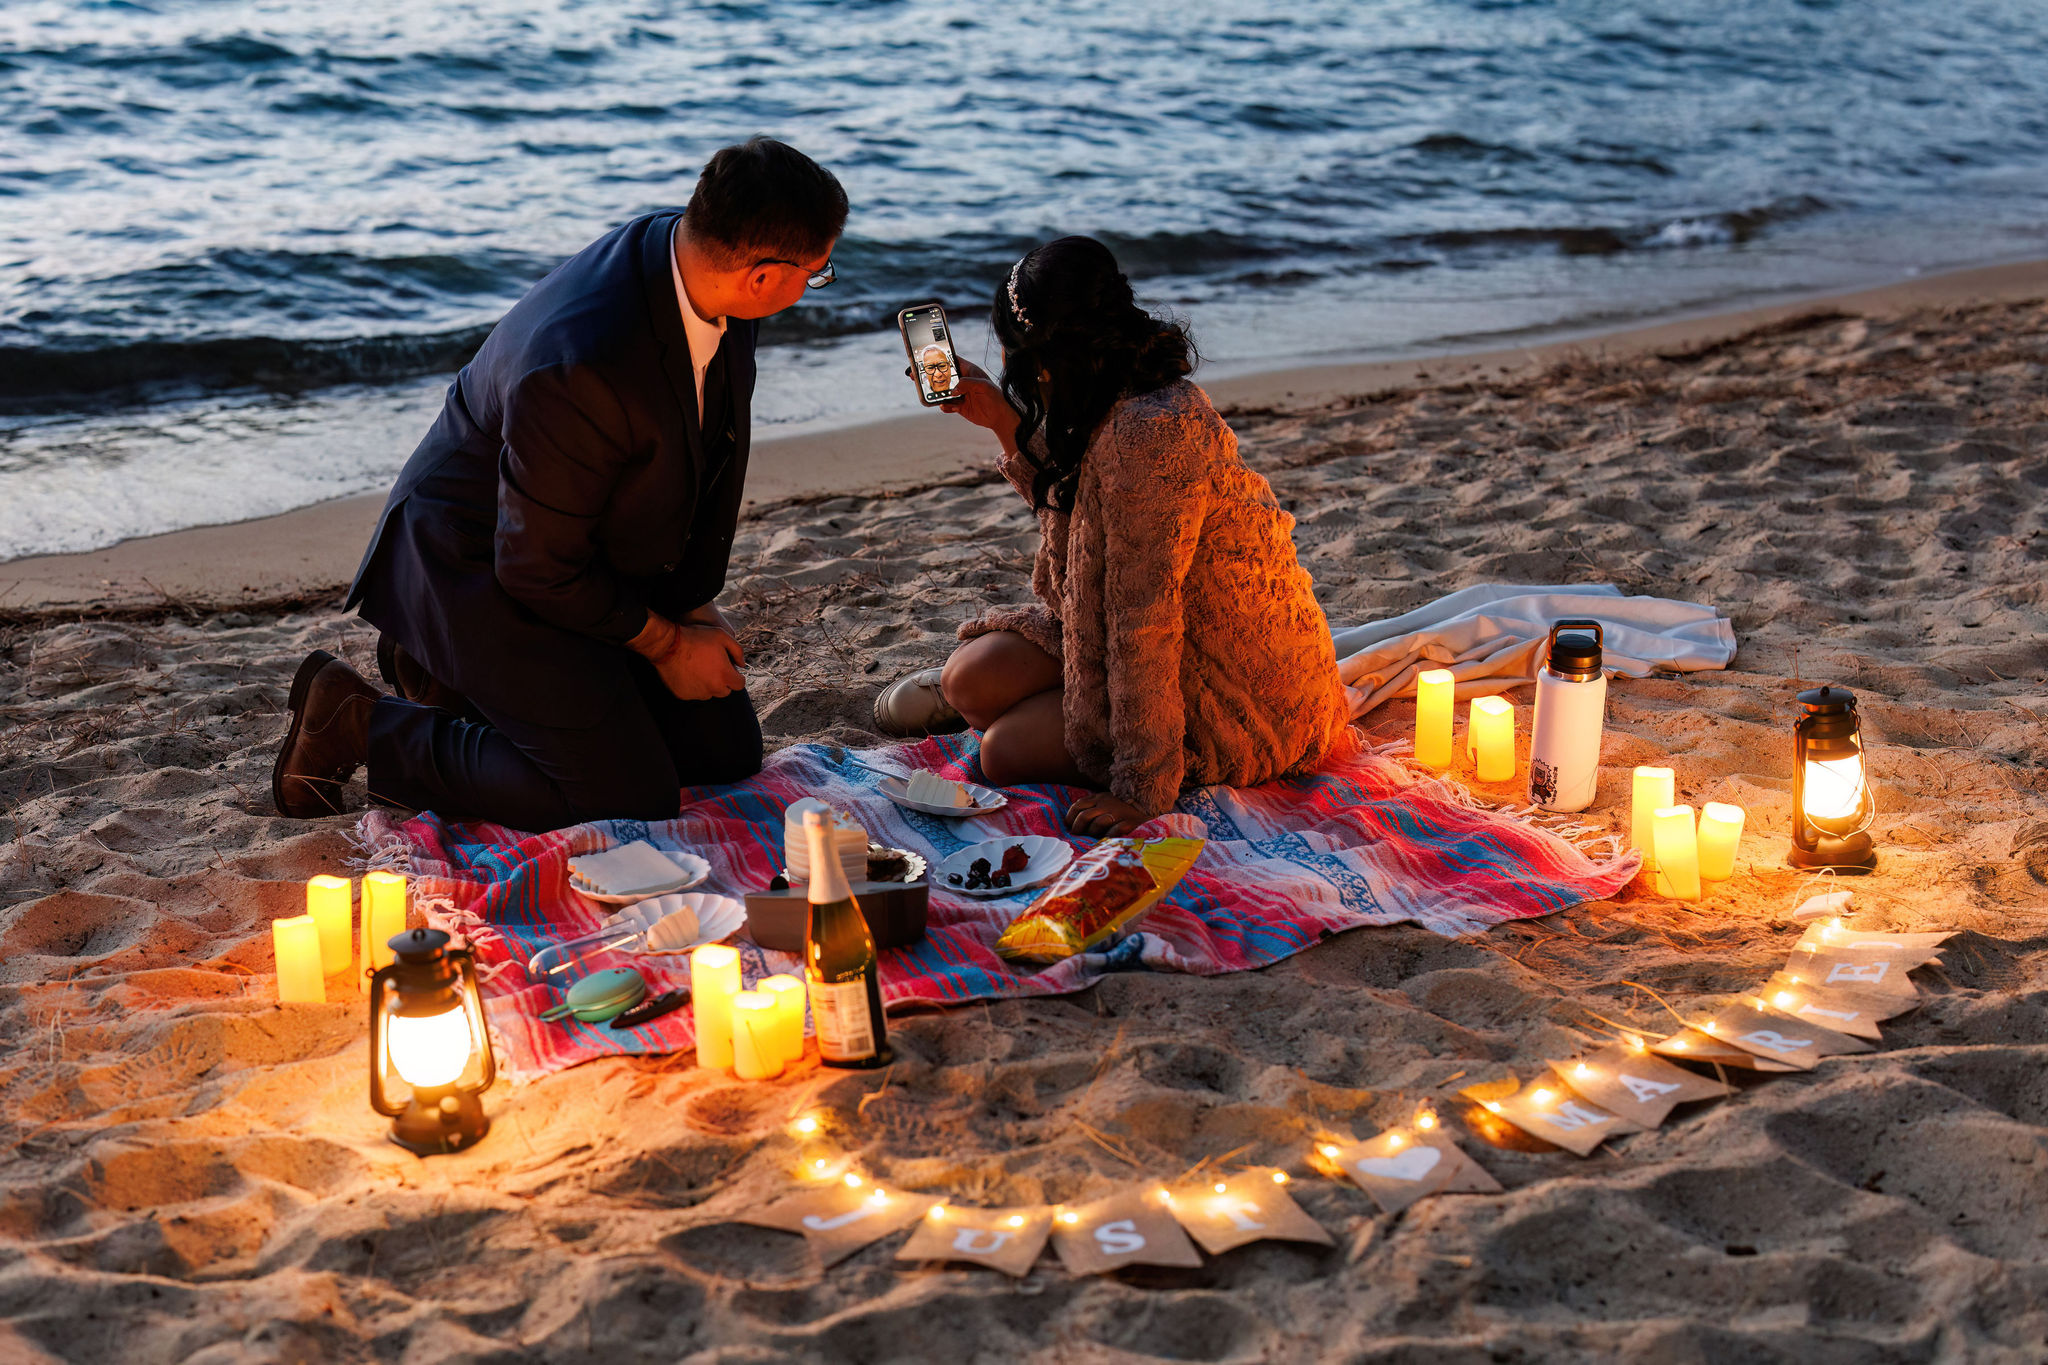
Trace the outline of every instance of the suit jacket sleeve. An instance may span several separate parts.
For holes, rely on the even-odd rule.
[[[597,539],[600,522],[631,451],[629,419],[608,382],[586,367],[569,364],[530,371],[517,382],[505,403],[494,555],[496,577],[507,593],[552,625],[623,645],[646,624],[647,610],[636,589],[607,563]]]

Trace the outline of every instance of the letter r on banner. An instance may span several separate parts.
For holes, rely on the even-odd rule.
[[[1093,1230],[1093,1235],[1104,1255],[1123,1255],[1143,1250],[1147,1244],[1146,1239],[1137,1230],[1134,1220],[1125,1219],[1106,1223]]]
[[[1758,1030],[1741,1036],[1740,1041],[1751,1043],[1769,1050],[1783,1052],[1795,1052],[1811,1046],[1812,1040],[1788,1038],[1773,1030]]]

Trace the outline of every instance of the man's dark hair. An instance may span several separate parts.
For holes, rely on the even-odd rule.
[[[823,253],[843,230],[848,214],[848,199],[836,177],[797,150],[780,141],[759,136],[717,151],[706,164],[684,215],[690,238],[706,248],[728,268],[738,268],[766,258],[808,263]]]

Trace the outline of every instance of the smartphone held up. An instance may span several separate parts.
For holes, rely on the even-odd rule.
[[[920,400],[925,406],[937,406],[954,400],[960,394],[961,374],[943,307],[935,301],[911,305],[899,311],[898,322],[910,361],[910,372],[917,386]]]

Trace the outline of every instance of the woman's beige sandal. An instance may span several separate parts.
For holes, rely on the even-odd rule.
[[[873,711],[876,730],[885,735],[906,738],[955,733],[968,728],[965,718],[946,701],[941,690],[941,668],[930,668],[900,679],[883,690],[876,699]]]

